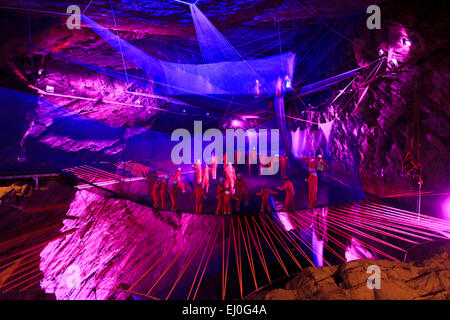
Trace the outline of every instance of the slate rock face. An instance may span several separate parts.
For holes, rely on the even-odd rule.
[[[68,218],[64,220],[60,232],[75,230],[71,234],[49,243],[41,253],[40,270],[44,273],[40,286],[47,293],[55,295],[56,299],[80,299],[84,300],[99,299],[126,299],[131,293],[122,291],[129,288],[131,292],[146,293],[151,288],[150,296],[165,297],[184,264],[192,247],[204,248],[209,237],[216,234],[220,222],[219,217],[207,215],[178,214],[171,212],[154,213],[151,208],[129,201],[110,197],[101,192],[81,190],[76,193],[67,214]],[[164,279],[159,282],[158,277],[164,274]]]
[[[441,246],[439,251],[432,257],[419,262],[402,262],[383,260],[373,260],[365,259],[352,261],[342,266],[332,266],[319,268],[309,267],[299,273],[282,288],[259,292],[249,299],[281,300],[320,299],[332,300],[347,299],[380,300],[386,300],[405,299],[409,300],[442,299],[450,299],[450,245]],[[368,289],[367,280],[373,273],[367,273],[367,268],[372,265],[380,267],[380,289]]]
[[[433,2],[433,7],[420,2],[393,1],[382,6],[382,30],[368,30],[365,26],[361,26],[360,33],[356,38],[354,47],[355,57],[359,65],[363,66],[374,59],[373,53],[382,50],[391,63],[394,59],[399,66],[391,66],[385,63],[379,77],[372,82],[365,98],[359,107],[360,113],[364,115],[364,122],[360,134],[359,149],[361,173],[371,173],[372,176],[362,177],[365,183],[370,183],[371,177],[382,177],[389,181],[397,181],[405,178],[401,171],[401,163],[408,151],[412,151],[413,155],[423,165],[423,176],[426,188],[437,188],[445,186],[449,175],[450,111],[448,102],[450,78],[450,57],[448,49],[448,38],[440,31],[448,29],[448,20],[444,1]],[[410,139],[414,139],[414,149],[410,150]]]

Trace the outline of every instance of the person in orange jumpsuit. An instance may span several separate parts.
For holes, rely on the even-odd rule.
[[[169,180],[168,176],[165,176],[163,180],[161,181],[160,186],[160,193],[161,209],[164,210],[166,209],[166,202],[168,194],[168,180]]]
[[[195,213],[197,214],[201,214],[202,212],[203,204],[203,200],[206,199],[206,195],[203,189],[200,185],[197,185],[192,194],[190,198],[192,201],[195,197]]]
[[[152,193],[154,205],[153,205],[155,209],[159,209],[160,185],[160,179],[158,179],[153,185],[152,189]]]
[[[152,195],[153,187],[153,185],[156,181],[158,176],[157,174],[157,170],[152,170],[154,169],[149,168],[147,172],[143,172],[142,174],[145,179],[146,179],[147,183],[147,192],[149,199]]]
[[[181,178],[181,168],[178,168],[177,172],[175,174],[174,179],[177,183],[178,187],[181,188],[181,189],[184,194],[185,190],[185,185],[182,183]]]
[[[283,186],[279,187],[277,187],[278,190],[283,191],[283,190],[286,192],[284,204],[284,211],[288,211],[290,210],[294,211],[293,198],[294,200],[295,192],[294,187],[292,182],[287,178],[289,177],[284,176],[283,178],[284,182]]]
[[[254,147],[252,147],[252,149],[248,154],[248,167],[249,175],[251,175],[252,171],[252,164],[256,164],[257,162],[257,155],[256,148]]]
[[[217,177],[217,173],[218,159],[216,155],[215,154],[212,158],[211,168],[212,172],[211,171],[212,176],[212,180],[213,179],[215,180]]]
[[[231,200],[234,199],[236,200],[237,198],[232,194],[230,189],[228,188],[224,191],[223,196],[223,208],[224,214],[231,214],[232,210],[232,205]]]
[[[247,189],[247,185],[240,172],[237,176],[236,185],[236,211],[240,213],[240,208],[242,200],[244,200],[246,206],[248,206],[249,199]]]
[[[225,153],[222,158],[223,162],[223,165],[224,171],[228,162],[227,161],[227,154]]]
[[[202,187],[205,191],[207,194],[209,189],[210,172],[210,168],[206,162],[203,170]]]
[[[217,197],[216,195],[217,200],[218,200],[216,209],[215,214],[223,213],[223,208],[224,194],[225,188],[224,184],[224,180],[221,176],[221,178],[219,178],[219,183],[217,186]]]
[[[245,163],[245,153],[244,153],[240,150],[236,150],[235,153],[235,162],[236,164],[240,164]]]
[[[268,188],[266,184],[263,184],[260,192],[256,193],[256,195],[261,197],[261,206],[260,211],[261,213],[268,212],[271,210],[269,201],[270,199],[270,195],[274,195],[278,193]]]
[[[201,160],[197,160],[197,162],[194,166],[193,164],[194,171],[194,173],[196,184],[197,185],[201,185],[202,183],[202,171]]]
[[[288,158],[286,154],[285,153],[280,156],[280,168],[282,178],[287,176],[287,170]]]
[[[234,193],[234,187],[236,178],[236,174],[235,170],[231,162],[225,167],[225,171],[224,169],[226,179],[225,180],[225,188],[230,188],[231,192]]]
[[[171,211],[177,211],[177,200],[180,188],[178,185],[177,181],[174,181],[172,185],[169,190],[169,194],[171,202]]]
[[[308,188],[309,192],[308,196],[311,208],[315,207],[317,201],[317,197],[318,181],[317,174],[314,172],[312,172],[307,180],[306,178],[305,180],[308,184]]]

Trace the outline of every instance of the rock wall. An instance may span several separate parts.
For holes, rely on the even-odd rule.
[[[212,216],[185,214],[179,215],[165,211],[162,215],[155,214],[150,208],[128,201],[109,197],[103,194],[87,190],[82,190],[77,192],[67,214],[70,218],[65,219],[60,232],[76,229],[74,233],[51,243],[41,252],[40,270],[45,274],[40,286],[48,293],[55,294],[57,299],[126,299],[131,293],[122,291],[129,288],[131,292],[146,293],[156,283],[160,275],[164,275],[164,279],[156,285],[149,294],[158,298],[165,297],[180,271],[192,246],[206,247],[206,240],[211,234],[215,234],[218,217]],[[138,279],[139,283],[134,287],[130,288]],[[169,265],[169,271],[164,272]]]
[[[436,1],[432,4],[416,1],[392,1],[382,6],[382,30],[369,30],[362,24],[354,44],[355,57],[359,65],[363,66],[376,58],[379,50],[387,58],[379,77],[372,82],[366,97],[359,107],[359,111],[364,117],[364,123],[361,130],[359,146],[360,164],[360,171],[366,175],[365,183],[373,183],[372,177],[383,178],[391,181],[406,180],[405,176],[401,171],[401,163],[407,152],[411,151],[416,159],[423,167],[424,187],[429,188],[446,188],[449,176],[450,112],[449,104],[450,60],[448,45],[449,38],[441,31],[449,29],[449,21],[445,1]],[[414,148],[410,151],[410,139],[414,139]]]

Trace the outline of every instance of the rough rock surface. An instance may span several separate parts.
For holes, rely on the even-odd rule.
[[[411,151],[416,159],[423,167],[424,186],[431,189],[447,186],[449,174],[450,113],[449,104],[450,65],[448,43],[448,37],[443,37],[442,30],[449,30],[449,20],[445,16],[449,11],[442,9],[446,2],[437,1],[431,6],[425,2],[393,1],[382,6],[383,18],[383,26],[381,30],[372,31],[362,26],[359,36],[355,40],[354,50],[357,62],[362,66],[373,60],[373,53],[382,50],[389,58],[397,60],[398,66],[384,65],[381,75],[372,83],[365,99],[359,107],[364,119],[359,141],[360,171],[364,173],[371,173],[364,182],[370,181],[374,176],[392,181],[406,179],[401,170],[401,163],[407,152]],[[410,150],[410,139],[414,139],[414,148]]]
[[[109,197],[103,194],[86,190],[77,191],[67,214],[72,218],[63,220],[64,225],[60,231],[77,230],[71,234],[50,243],[41,253],[40,268],[45,276],[39,285],[45,292],[55,294],[57,299],[124,299],[130,296],[129,292],[123,292],[122,289],[130,289],[130,292],[146,293],[151,288],[150,296],[165,297],[173,282],[165,279],[176,279],[188,256],[191,246],[204,247],[209,236],[215,233],[218,219],[214,216],[198,216],[190,214],[178,215],[167,211],[160,215],[156,214],[149,208],[130,201]],[[159,275],[164,275],[163,281],[158,280]],[[73,278],[75,271],[80,278]],[[129,287],[139,280],[135,287]],[[171,266],[166,273],[165,268]]]
[[[285,288],[277,288],[272,290],[259,292],[250,299],[281,300],[322,299],[332,300],[347,299],[380,300],[393,300],[397,299],[408,300],[441,299],[445,300],[450,299],[450,245],[441,247],[438,253],[431,258],[418,262],[400,262],[384,260],[373,260],[365,259],[352,261],[344,265],[318,268],[310,267],[297,274],[293,279],[286,283]],[[380,266],[381,289],[368,289],[367,280],[372,274],[367,272],[367,268],[372,265]]]

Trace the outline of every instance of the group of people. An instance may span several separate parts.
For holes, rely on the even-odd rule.
[[[309,177],[305,180],[308,184],[308,198],[311,208],[315,208],[317,201],[317,197],[319,177],[321,179],[324,168],[328,166],[323,159],[322,155],[319,154],[315,160],[311,159],[308,166]]]
[[[166,175],[160,178],[156,169],[150,169],[146,172],[143,172],[143,176],[147,181],[147,192],[151,197],[153,201],[153,207],[157,210],[161,209],[166,211],[167,205],[167,199],[169,196],[171,203],[170,211],[177,211],[177,207],[178,195],[180,191],[185,192],[185,187],[181,180],[181,173],[179,169],[175,175],[174,182],[169,186],[169,177]]]
[[[232,202],[235,200],[235,211],[240,213],[242,204],[249,205],[249,193],[246,181],[240,173],[236,174],[236,171],[231,162],[225,163],[224,168],[224,177],[220,177],[218,181],[216,198],[217,202],[215,214],[231,214],[233,210]],[[174,211],[178,211],[178,196],[180,192],[186,193],[185,185],[182,181],[181,167],[177,169],[173,179],[173,183],[169,187],[169,177],[166,175],[160,178],[156,169],[150,169],[142,174],[146,178],[148,187],[148,193],[151,197],[153,201],[153,208],[158,209],[166,210],[168,206],[167,198],[170,198],[171,205],[169,210]],[[195,214],[201,214],[203,211],[203,202],[207,199],[207,195],[209,191],[210,179],[217,180],[217,158],[213,157],[211,165],[203,164],[199,160],[192,166],[194,170],[194,184],[193,191],[189,198],[194,201]],[[327,165],[320,155],[316,159],[311,161],[308,167],[309,171],[309,177],[305,180],[308,184],[309,191],[308,195],[310,207],[315,207],[317,200],[318,177]],[[287,175],[287,157],[284,153],[279,159],[283,185],[276,188],[277,190],[285,192],[283,211],[294,211],[294,200],[295,192],[294,185]],[[260,191],[255,194],[261,198],[260,213],[271,212],[270,203],[271,196],[279,193],[271,189],[264,182]]]

